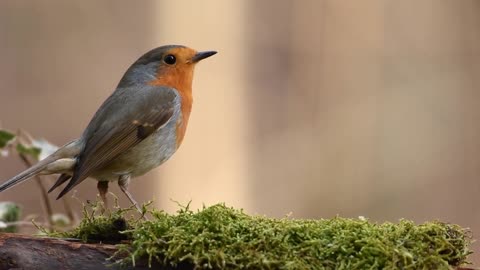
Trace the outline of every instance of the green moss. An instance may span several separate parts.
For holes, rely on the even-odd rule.
[[[314,220],[278,219],[247,215],[241,211],[218,204],[196,212],[183,208],[174,216],[161,211],[150,211],[154,219],[147,221],[135,222],[125,234],[132,242],[127,245],[122,245],[120,251],[131,254],[122,262],[131,263],[141,258],[158,261],[161,265],[181,268],[194,269],[445,269],[465,263],[469,252],[468,245],[472,242],[468,232],[458,226],[439,222],[433,222],[417,225],[410,221],[403,220],[396,224],[391,223],[377,224],[366,220],[339,218]],[[92,227],[101,227],[119,217],[113,214],[105,219],[98,219],[94,222],[86,221],[70,237],[90,238],[89,233],[103,231]]]
[[[117,243],[123,240],[132,239],[131,234],[124,231],[133,229],[133,225],[137,223],[133,217],[127,218],[125,217],[128,212],[132,211],[132,208],[123,209],[117,208],[112,213],[96,215],[98,209],[102,208],[99,202],[95,202],[87,205],[84,205],[83,218],[78,227],[71,231],[60,233],[47,233],[51,236],[58,236],[68,238],[75,238],[80,239],[85,242]]]

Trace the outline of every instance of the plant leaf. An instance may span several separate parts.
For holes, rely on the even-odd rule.
[[[9,222],[15,222],[19,220],[21,212],[20,214],[20,208],[17,204],[10,202],[0,202],[0,220],[3,224],[1,225],[6,226],[8,221]],[[8,226],[5,228],[0,228],[0,232],[16,232],[17,230],[17,226]]]
[[[16,135],[8,131],[0,129],[0,148],[2,148],[6,146],[10,141],[14,139]]]
[[[17,152],[20,154],[22,154],[33,157],[34,159],[38,160],[40,156],[41,150],[40,148],[34,146],[26,145],[19,143],[18,143],[16,147]]]

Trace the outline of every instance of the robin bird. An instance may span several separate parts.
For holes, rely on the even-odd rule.
[[[59,199],[89,176],[98,181],[97,188],[106,208],[107,206],[106,195],[109,181],[117,181],[120,188],[134,206],[141,210],[128,190],[131,178],[142,175],[160,165],[171,157],[183,141],[192,107],[192,84],[195,65],[201,60],[216,54],[215,51],[198,52],[185,46],[169,45],[154,49],[146,53],[130,66],[120,81],[116,89],[104,102],[95,114],[81,136],[60,148],[52,154],[31,167],[1,184],[0,192],[8,189],[27,180],[36,175],[60,174],[58,179],[51,188],[50,192],[65,182],[70,180],[56,198]]]

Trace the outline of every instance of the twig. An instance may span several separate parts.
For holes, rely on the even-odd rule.
[[[49,224],[49,228],[53,228],[53,224],[51,218],[53,214],[53,213],[50,201],[48,195],[47,190],[43,184],[39,176],[34,176],[35,181],[39,187],[41,191],[42,201],[43,199],[44,205],[44,206],[47,218],[47,223]],[[24,154],[19,154],[19,155],[21,159],[27,167],[31,167],[33,165],[32,164]]]
[[[36,223],[36,225],[33,223],[31,222],[33,221],[17,221],[13,222],[5,222],[6,226],[34,226],[39,225],[41,226],[45,226],[45,224],[41,223]]]

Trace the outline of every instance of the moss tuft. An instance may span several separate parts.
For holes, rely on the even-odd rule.
[[[469,232],[455,225],[438,222],[430,222],[417,226],[412,221],[402,220],[396,224],[390,223],[378,224],[362,219],[352,219],[340,218],[313,220],[302,220],[286,218],[277,219],[248,215],[241,211],[218,204],[194,212],[185,207],[181,208],[174,216],[161,211],[151,210],[153,220],[134,222],[124,235],[130,239],[131,243],[121,245],[120,252],[130,253],[122,263],[133,263],[140,258],[148,258],[150,262],[156,261],[169,268],[178,269],[446,269],[466,263],[467,256],[471,253],[468,247],[471,242]],[[90,232],[97,238],[104,220],[111,222],[123,214],[120,210],[109,217],[86,221],[68,237],[79,237],[85,240],[90,239]]]
[[[131,230],[138,221],[134,220],[131,216],[128,220],[125,216],[127,212],[132,211],[132,208],[122,209],[118,208],[111,213],[104,215],[105,214],[96,215],[97,209],[101,208],[101,204],[99,202],[95,202],[84,205],[83,218],[78,227],[71,231],[59,233],[48,233],[52,236],[59,236],[67,238],[75,238],[80,239],[85,242],[117,243],[123,240],[131,239],[131,235],[124,231]]]

